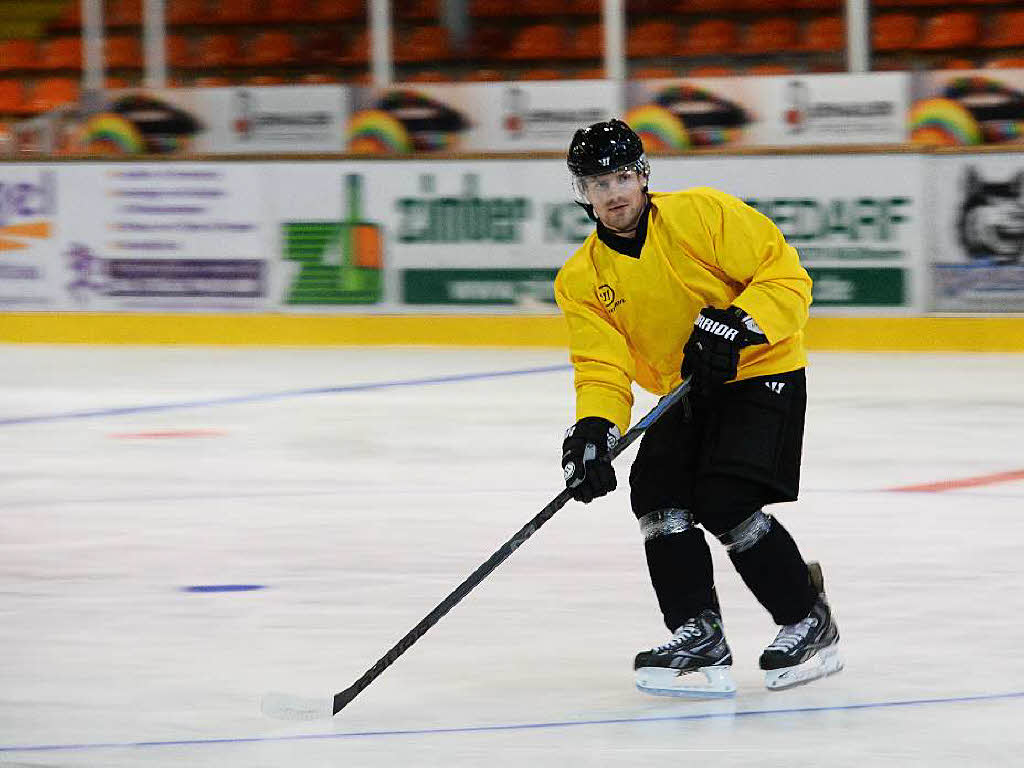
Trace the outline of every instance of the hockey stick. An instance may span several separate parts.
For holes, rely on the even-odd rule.
[[[446,614],[464,598],[571,499],[570,489],[565,489],[495,552],[400,640],[354,683],[331,698],[311,699],[275,692],[265,694],[260,703],[264,714],[275,718],[291,720],[309,720],[333,717],[367,687]],[[690,388],[690,377],[686,378],[677,388],[660,399],[656,406],[634,425],[617,443],[611,451],[612,461],[618,456],[669,409],[683,398]]]

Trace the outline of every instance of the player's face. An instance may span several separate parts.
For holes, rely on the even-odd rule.
[[[636,228],[646,203],[646,196],[644,190],[646,178],[630,168],[622,168],[610,173],[581,179],[584,193],[594,209],[594,213],[604,226],[616,232],[628,233]]]

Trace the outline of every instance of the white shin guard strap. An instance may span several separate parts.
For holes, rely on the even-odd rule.
[[[734,528],[719,537],[720,541],[726,546],[726,550],[731,554],[741,553],[753,547],[771,529],[772,517],[761,510],[758,510]]]
[[[645,541],[687,531],[694,527],[693,515],[688,510],[676,508],[666,508],[648,513],[639,519],[640,528]]]

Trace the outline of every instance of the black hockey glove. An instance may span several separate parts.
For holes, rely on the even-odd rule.
[[[610,452],[620,437],[620,431],[612,422],[600,417],[584,417],[568,430],[562,446],[562,464],[566,485],[571,491],[574,499],[587,503],[616,489],[617,483],[611,462]]]
[[[692,332],[684,347],[681,371],[683,376],[692,375],[692,388],[697,394],[708,395],[720,385],[735,378],[741,349],[750,345],[767,343],[767,338],[752,317],[738,307],[722,309],[707,306],[697,315]]]

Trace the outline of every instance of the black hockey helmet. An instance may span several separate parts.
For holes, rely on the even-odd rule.
[[[579,182],[586,177],[604,174],[626,167],[630,168],[646,178],[650,176],[650,169],[640,137],[622,120],[612,119],[578,129],[573,136],[567,156],[567,164],[572,178],[574,192],[579,203],[587,204],[584,188]]]

